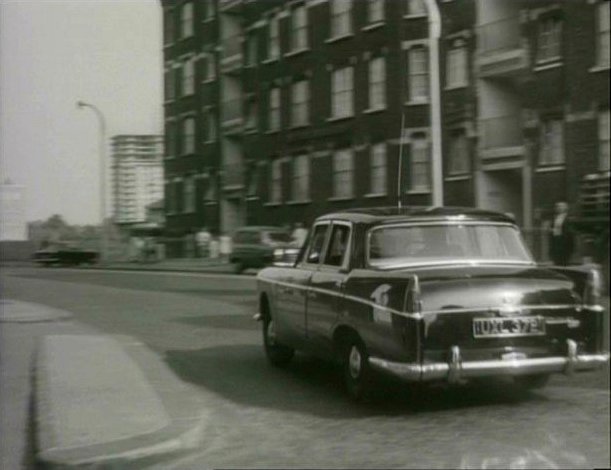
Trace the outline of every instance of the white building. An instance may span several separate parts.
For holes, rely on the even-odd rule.
[[[127,224],[143,222],[146,220],[146,207],[150,204],[163,198],[163,169],[162,165],[163,147],[163,137],[158,135],[117,135],[112,138],[112,151],[113,213],[116,224]]]
[[[27,240],[27,227],[25,211],[25,190],[24,186],[12,183],[8,180],[0,185],[0,241],[23,241]]]

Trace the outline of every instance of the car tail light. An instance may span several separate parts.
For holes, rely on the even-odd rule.
[[[583,301],[584,305],[593,306],[597,305],[600,303],[602,287],[602,281],[600,273],[598,269],[594,268],[589,271],[586,282],[584,293]]]
[[[420,313],[422,309],[420,283],[417,275],[414,275],[410,280],[406,292],[404,302],[404,310],[411,313]]]

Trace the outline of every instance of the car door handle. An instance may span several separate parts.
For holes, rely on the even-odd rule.
[[[287,294],[291,294],[293,293],[293,289],[291,287],[283,286],[280,289],[282,293]]]
[[[308,297],[312,299],[316,299],[317,297],[317,293],[314,291],[308,291]]]

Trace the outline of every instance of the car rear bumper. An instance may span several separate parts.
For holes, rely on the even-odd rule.
[[[503,375],[512,376],[534,374],[561,373],[570,375],[574,372],[592,370],[597,369],[609,361],[609,353],[589,354],[577,354],[577,346],[575,342],[567,339],[567,356],[560,356],[537,358],[515,358],[495,360],[475,361],[462,361],[459,346],[453,346],[450,350],[450,360],[446,362],[424,364],[395,362],[375,357],[370,357],[369,362],[373,368],[397,376],[407,382],[442,380],[455,384],[463,379]]]

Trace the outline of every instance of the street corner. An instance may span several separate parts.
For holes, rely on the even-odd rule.
[[[67,320],[71,319],[72,315],[70,312],[40,304],[10,299],[0,299],[0,322],[13,323],[24,323],[49,322]]]
[[[32,378],[34,403],[33,415],[36,461],[46,467],[59,468],[87,466],[128,468],[180,456],[199,447],[204,439],[205,416],[201,402],[165,367],[157,355],[138,342],[128,337],[115,338],[103,335],[64,335],[44,335],[38,345]]]

